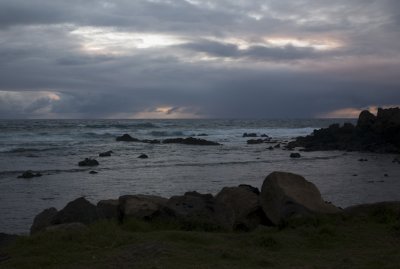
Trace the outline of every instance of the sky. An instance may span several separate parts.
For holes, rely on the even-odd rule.
[[[356,117],[361,110],[400,105],[400,0],[337,0],[333,1],[311,0],[284,1],[280,0],[222,0],[218,1],[182,0],[68,0],[0,0],[0,118],[246,118],[289,118]]]

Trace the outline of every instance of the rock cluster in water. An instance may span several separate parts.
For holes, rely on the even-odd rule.
[[[220,145],[222,144],[216,142],[210,141],[203,139],[190,137],[186,138],[171,138],[162,140],[158,140],[156,139],[152,140],[146,139],[142,140],[132,137],[128,134],[123,135],[116,138],[116,141],[133,142],[138,142],[154,144],[161,144],[159,143],[168,144],[176,144],[197,145]]]
[[[383,153],[400,153],[400,108],[393,108],[383,109],[379,108],[376,116],[368,111],[362,111],[358,119],[356,127],[350,123],[345,123],[342,127],[338,124],[333,124],[327,128],[316,130],[310,135],[305,137],[299,137],[294,141],[289,143],[288,147],[292,148],[297,147],[304,147],[307,151],[328,150],[365,151]]]
[[[260,225],[277,225],[293,217],[306,216],[317,214],[332,214],[341,212],[341,210],[333,205],[325,202],[316,186],[299,175],[283,172],[274,172],[266,177],[260,192],[258,188],[247,185],[240,185],[236,187],[225,187],[215,196],[208,194],[201,194],[197,192],[188,192],[180,196],[173,196],[169,199],[157,196],[147,195],[126,195],[114,200],[102,200],[95,206],[84,198],[79,198],[69,203],[60,211],[54,208],[46,209],[35,217],[31,230],[31,234],[44,230],[53,229],[69,229],[92,223],[101,219],[115,219],[122,222],[130,218],[134,218],[149,221],[177,221],[190,228],[199,223],[204,227],[215,228],[224,228],[230,230],[251,230]]]

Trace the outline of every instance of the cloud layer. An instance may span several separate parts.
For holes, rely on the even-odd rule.
[[[130,1],[124,0],[106,1],[2,0],[0,6],[0,118],[63,118],[208,117],[255,118],[314,117],[326,115],[339,115],[335,111],[353,111],[365,107],[400,103],[400,29],[400,2],[396,0],[376,0],[331,1],[303,0],[290,3],[276,0],[232,1],[162,0]]]

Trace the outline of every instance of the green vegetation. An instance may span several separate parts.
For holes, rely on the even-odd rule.
[[[131,220],[121,225],[115,222],[105,221],[96,223],[83,230],[67,231],[50,231],[20,239],[6,250],[12,258],[0,264],[0,268],[144,268],[302,268],[340,268],[387,269],[400,267],[400,223],[399,216],[393,212],[376,212],[362,217],[329,216],[294,220],[277,227],[261,227],[251,232],[231,232],[219,230],[201,231],[202,227],[191,226],[192,231],[184,230],[188,227],[175,223],[149,223]]]

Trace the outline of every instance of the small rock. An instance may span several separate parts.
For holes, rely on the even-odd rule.
[[[273,147],[275,148],[280,148],[281,146],[279,143],[278,144]]]
[[[388,174],[384,174],[384,177],[389,177],[389,175]]]
[[[166,139],[162,141],[162,143],[167,144],[172,144],[170,143],[177,144],[196,145],[208,146],[209,145],[221,145],[221,144],[216,142],[210,141],[203,139],[201,139],[190,137],[186,138],[176,138]]]
[[[105,151],[107,152],[103,152],[99,154],[99,157],[110,157],[113,152],[114,151]]]
[[[300,158],[301,157],[300,153],[291,153],[290,156],[290,158]]]
[[[147,159],[148,157],[148,155],[144,154],[142,154],[138,156],[138,158],[143,159]]]
[[[90,171],[89,174],[98,174],[98,172],[96,171]]]
[[[270,150],[274,150],[275,149],[271,146],[266,149]]]
[[[17,177],[20,178],[27,178],[25,179],[36,177],[41,177],[42,175],[42,174],[38,172],[39,173],[34,173],[33,171],[29,170],[25,172],[21,175]]]
[[[242,137],[257,137],[257,134],[255,133],[244,133]]]
[[[131,137],[129,134],[125,134],[116,138],[116,141],[131,142],[140,142],[140,140],[136,138]]]
[[[356,174],[351,175],[354,177],[355,177],[359,176]]]
[[[196,136],[207,136],[209,135],[205,133],[201,133]]]
[[[266,134],[262,134],[261,137],[267,138],[270,137]]]
[[[99,162],[97,160],[89,158],[85,158],[85,160],[79,162],[78,165],[81,166],[95,166],[99,165]]]
[[[365,162],[369,160],[368,159],[364,159],[362,158],[357,161],[361,162]]]
[[[392,163],[396,163],[400,164],[400,158],[394,158],[392,162]]]

